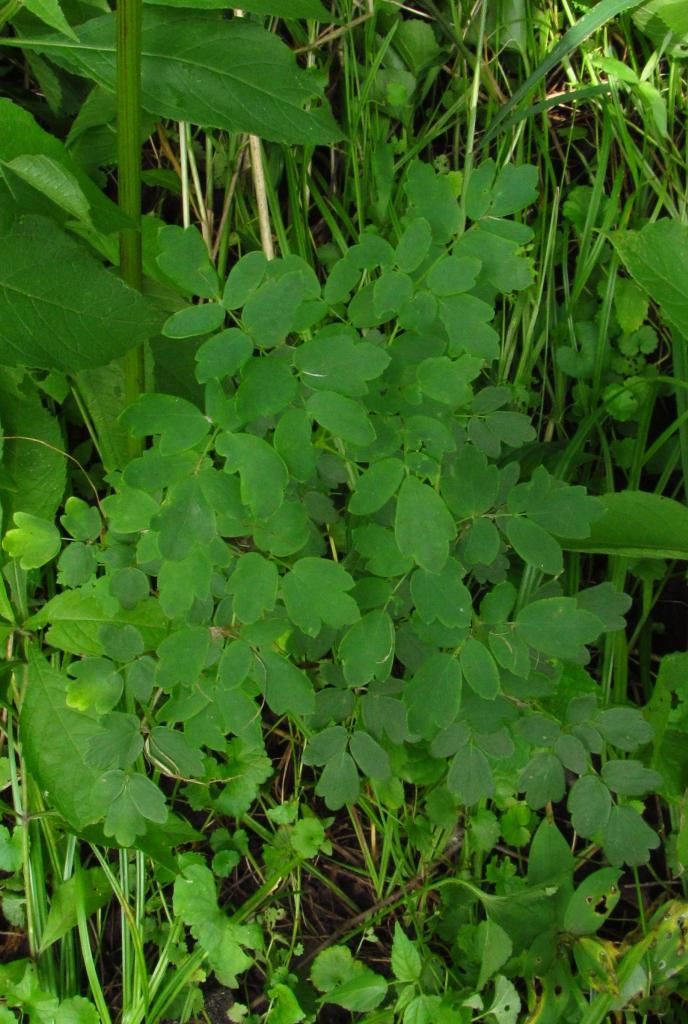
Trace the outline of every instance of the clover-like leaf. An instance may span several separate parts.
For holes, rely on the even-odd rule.
[[[335,562],[321,558],[307,557],[298,560],[281,582],[281,591],[289,617],[297,626],[310,636],[317,636],[324,623],[336,629],[352,624],[360,618],[358,606],[353,598],[347,593],[354,585],[354,580],[346,570]]]
[[[17,559],[22,569],[26,570],[39,568],[52,560],[59,552],[61,545],[60,534],[54,523],[29,513],[15,512],[13,518],[15,527],[7,531],[2,542],[3,549],[13,558]]]

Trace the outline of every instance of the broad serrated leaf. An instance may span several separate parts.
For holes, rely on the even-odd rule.
[[[152,9],[144,10],[142,37],[141,106],[154,115],[235,132],[249,131],[269,140],[290,144],[327,143],[341,136],[327,108],[304,110],[304,106],[318,97],[321,92],[315,80],[298,67],[290,50],[278,37],[257,25],[240,19],[224,20],[211,12]],[[68,65],[70,69],[97,82],[112,93],[116,86],[114,13],[89,20],[75,31],[79,40],[74,44],[57,35],[23,40],[22,45]]]
[[[400,552],[414,559],[417,565],[431,573],[440,573],[446,564],[449,553],[449,546],[455,535],[454,522],[444,502],[434,489],[410,475],[403,481],[398,495],[395,519],[395,536]]]
[[[395,980],[405,983],[412,983],[419,980],[422,968],[422,961],[416,945],[406,936],[399,923],[395,922],[390,964]]]
[[[90,745],[100,731],[96,717],[69,708],[66,702],[68,678],[54,669],[41,657],[31,656],[27,667],[28,683],[22,706],[20,721],[23,754],[30,774],[42,791],[48,794],[50,805],[62,815],[72,828],[79,830],[99,820],[104,812],[104,806],[98,803],[95,787],[100,773],[89,764],[87,758]]]
[[[5,260],[0,274],[0,302],[4,310],[0,328],[0,359],[4,365],[27,365],[71,373],[105,364],[147,340],[159,328],[160,318],[153,304],[110,272],[82,246],[50,220],[35,216],[25,216],[15,221],[0,237],[0,250],[12,254],[11,260]]]

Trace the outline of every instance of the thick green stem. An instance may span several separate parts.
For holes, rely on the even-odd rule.
[[[132,226],[120,231],[120,275],[129,286],[140,291],[142,286],[141,208],[140,95],[142,0],[117,0],[117,82],[118,200],[120,208],[130,220]],[[144,350],[140,347],[126,354],[123,359],[124,379],[124,405],[131,404],[145,389]]]

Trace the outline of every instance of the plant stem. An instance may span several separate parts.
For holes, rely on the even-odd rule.
[[[119,0],[117,7],[117,98],[118,202],[120,208],[132,224],[120,232],[120,274],[124,282],[140,292],[142,287],[141,195],[140,137],[141,133],[140,108],[141,35],[142,29],[142,0]],[[145,389],[144,351],[142,346],[126,353],[122,361],[124,372],[124,405],[131,404]],[[138,447],[139,442],[131,442]]]

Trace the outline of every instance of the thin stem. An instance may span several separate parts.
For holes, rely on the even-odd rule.
[[[140,139],[141,135],[140,102],[141,39],[142,25],[142,0],[119,0],[117,7],[117,100],[118,202],[120,208],[132,224],[120,232],[120,274],[125,283],[140,292],[142,287],[141,192]],[[124,373],[124,405],[131,404],[145,389],[144,346],[139,346],[125,354],[122,361]],[[140,452],[140,441],[131,439],[132,456]]]

